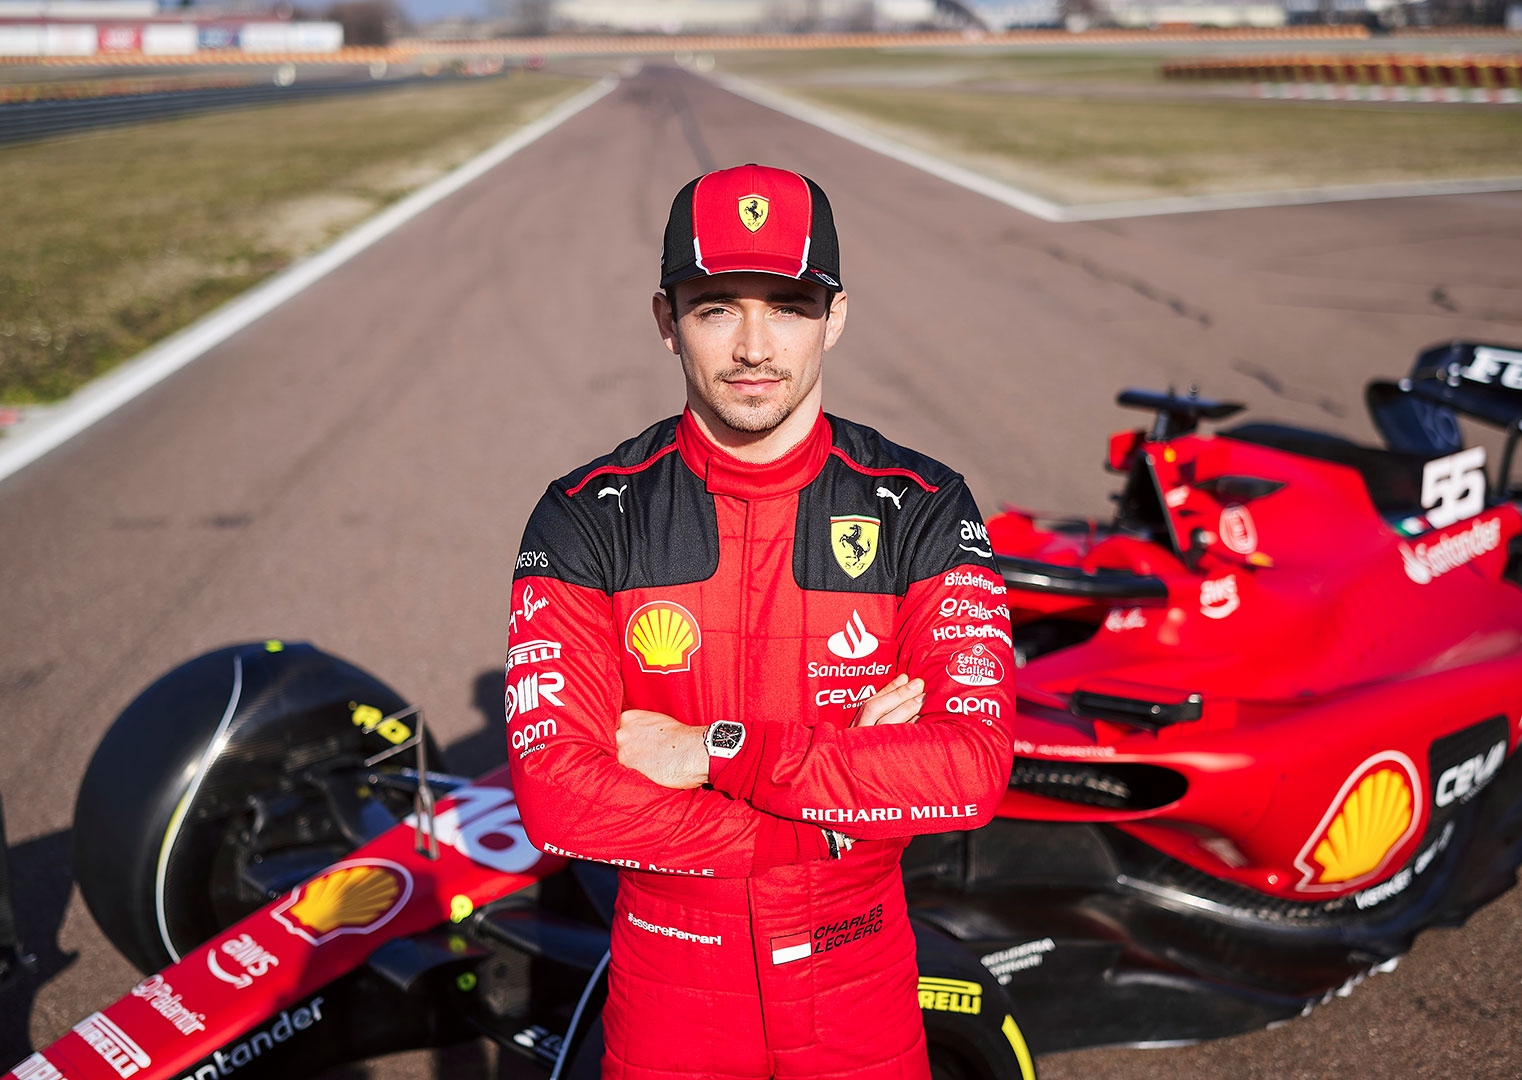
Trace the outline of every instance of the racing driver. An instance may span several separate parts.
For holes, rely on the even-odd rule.
[[[527,835],[544,852],[621,867],[604,1022],[603,1076],[929,1078],[929,1068],[899,862],[910,835],[980,827],[992,817],[1011,770],[1014,666],[1004,591],[977,508],[959,474],[864,427],[821,412],[823,357],[843,332],[847,310],[831,208],[817,184],[790,171],[750,165],[705,174],[679,191],[668,220],[654,320],[686,376],[686,409],[551,484],[529,520],[517,561],[507,663],[507,716],[513,782]]]

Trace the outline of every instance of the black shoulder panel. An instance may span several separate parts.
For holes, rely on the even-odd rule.
[[[673,443],[677,417],[659,422],[606,455],[552,483],[530,517],[520,550],[514,576],[547,576],[607,593],[707,580],[717,571],[719,556],[717,520],[713,499],[702,482],[683,462]]]
[[[826,414],[833,433],[833,445],[859,465],[874,469],[903,469],[915,474],[931,486],[941,487],[961,477],[956,472],[935,459],[893,442],[872,428]]]
[[[991,547],[981,514],[964,480],[959,476],[940,489],[920,521],[908,562],[907,582],[911,583],[944,574],[959,566],[976,565],[987,569],[999,580],[1000,574],[992,555]]]
[[[800,493],[794,553],[794,576],[800,589],[904,595],[911,583],[968,562],[993,566],[980,516],[960,476],[936,460],[889,441],[874,430],[829,415],[835,451],[817,478]],[[972,544],[960,539],[965,519],[969,535],[982,538]]]

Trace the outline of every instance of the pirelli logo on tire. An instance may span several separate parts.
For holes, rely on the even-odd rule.
[[[982,988],[979,983],[962,980],[921,976],[918,982],[918,998],[921,1009],[972,1014],[979,1014],[982,1009]]]

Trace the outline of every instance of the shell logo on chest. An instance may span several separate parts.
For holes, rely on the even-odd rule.
[[[656,600],[642,605],[632,613],[626,625],[625,646],[635,656],[643,672],[664,674],[689,671],[692,655],[701,645],[701,631],[695,617],[682,605],[670,601]]]

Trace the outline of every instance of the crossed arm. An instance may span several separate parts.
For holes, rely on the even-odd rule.
[[[825,824],[857,839],[889,839],[954,827],[973,828],[990,819],[1008,781],[1013,744],[1013,658],[1003,582],[992,568],[959,554],[948,520],[977,513],[964,489],[924,531],[925,563],[897,605],[892,648],[901,674],[867,702],[850,728],[792,718],[731,717],[746,726],[746,741],[730,759],[709,758],[701,727],[664,713],[624,709],[621,637],[616,631],[612,597],[598,583],[597,558],[573,564],[581,545],[540,538],[532,521],[523,546],[550,550],[558,565],[540,563],[550,573],[520,575],[514,586],[515,623],[509,649],[507,713],[514,785],[527,836],[544,851],[652,870],[708,876],[747,876],[768,868],[829,857]],[[973,649],[994,655],[998,679],[953,677],[953,667]]]
[[[710,781],[710,762],[704,739],[708,725],[689,725],[671,716],[654,711],[633,709],[621,713],[615,736],[618,763],[636,771],[661,787],[683,790],[700,787]],[[868,727],[909,723],[916,720],[926,698],[924,680],[901,673],[864,703],[851,727]]]

